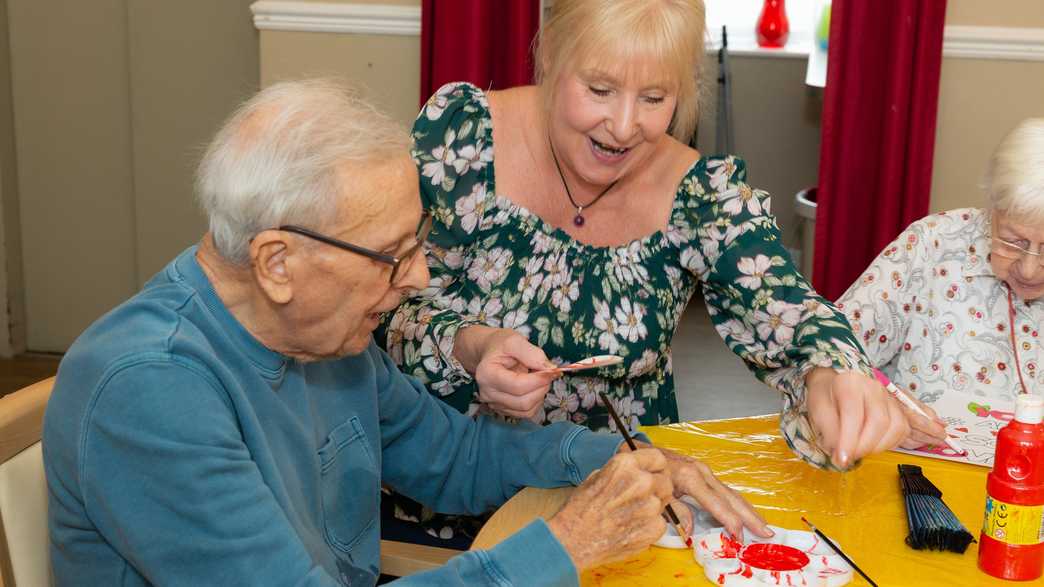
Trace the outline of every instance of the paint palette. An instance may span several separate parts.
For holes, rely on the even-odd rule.
[[[770,526],[776,535],[767,539],[756,537],[744,530],[746,543],[741,543],[731,538],[721,527],[693,536],[693,549],[695,558],[703,567],[705,575],[715,585],[736,586],[786,586],[837,587],[849,583],[853,577],[853,569],[828,545],[823,542],[812,532],[793,530]]]
[[[554,372],[570,372],[605,367],[619,364],[623,362],[624,358],[616,355],[600,355],[586,358],[582,360],[542,371],[547,373]]]

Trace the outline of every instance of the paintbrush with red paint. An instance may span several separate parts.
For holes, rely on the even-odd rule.
[[[878,587],[876,583],[862,570],[856,564],[853,560],[844,553],[841,550],[834,542],[812,524],[802,515],[801,520],[820,538],[841,557],[873,587]]]
[[[612,405],[608,397],[603,393],[598,393],[609,414],[616,424],[618,429],[625,440],[630,450],[634,451],[639,450]],[[670,504],[666,504],[665,511],[679,536],[684,538],[685,544],[691,548],[693,544],[692,538],[685,530],[676,514]]]

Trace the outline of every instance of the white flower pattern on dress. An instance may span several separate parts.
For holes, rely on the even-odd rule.
[[[595,301],[596,312],[593,323],[596,329],[600,331],[598,342],[599,346],[610,354],[617,354],[620,344],[616,337],[618,325],[614,319],[608,303]]]
[[[764,309],[755,312],[755,319],[758,324],[756,331],[762,340],[771,340],[778,346],[788,346],[792,341],[795,327],[799,324],[803,313],[803,306],[773,299]]]
[[[741,286],[748,289],[756,290],[761,288],[763,279],[772,265],[769,257],[760,254],[753,258],[745,257],[740,259],[738,269],[744,276],[737,278],[737,283]]]
[[[572,414],[576,412],[580,405],[580,400],[577,394],[569,389],[563,379],[556,379],[552,384],[551,389],[545,397],[545,405],[548,409],[546,412],[546,419],[551,422],[564,421],[572,421]]]
[[[490,291],[492,287],[500,284],[506,276],[513,261],[513,253],[509,250],[501,248],[496,248],[488,251],[481,251],[477,254],[468,271],[468,278],[472,280],[484,291]]]
[[[599,354],[624,356],[624,364],[558,379],[536,421],[567,420],[600,430],[612,426],[596,395],[605,392],[631,427],[678,420],[670,345],[680,317],[694,292],[700,288],[712,320],[726,344],[748,364],[759,378],[783,392],[781,425],[786,439],[798,454],[817,465],[830,466],[829,457],[818,448],[806,420],[803,375],[814,365],[867,371],[867,364],[842,317],[797,274],[782,246],[766,193],[748,186],[743,161],[730,157],[699,158],[680,180],[666,230],[618,246],[594,247],[578,242],[495,189],[492,125],[485,93],[470,84],[450,84],[440,89],[415,122],[413,155],[422,175],[420,195],[436,221],[426,249],[433,285],[409,299],[387,319],[378,338],[405,372],[418,376],[459,411],[475,414],[489,411],[476,404],[476,382],[452,356],[452,340],[460,328],[476,323],[517,329],[559,363]],[[418,329],[426,332],[418,344]]]
[[[646,313],[644,306],[636,303],[632,303],[628,298],[622,298],[620,305],[616,308],[615,317],[622,337],[630,342],[635,342],[645,337],[647,333],[647,329],[643,319]]]
[[[484,217],[487,196],[484,184],[475,184],[470,194],[467,196],[458,200],[455,205],[455,211],[460,220],[461,225],[465,232],[469,233],[473,232],[478,225],[480,220]]]

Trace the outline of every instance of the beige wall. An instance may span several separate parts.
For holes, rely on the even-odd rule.
[[[1024,27],[1035,28],[1044,27],[1044,3],[1039,0],[1003,0],[995,2],[980,0],[948,0],[947,5],[946,23],[950,25],[977,26]]]
[[[418,36],[270,31],[261,31],[261,82],[263,87],[280,80],[319,76],[338,76],[352,81],[378,102],[384,110],[406,125],[411,125],[419,107],[420,41]]]
[[[11,78],[7,7],[5,2],[0,2],[0,300],[6,300],[6,304],[0,307],[0,356],[8,357],[24,350],[25,338],[24,299],[22,284],[21,233],[20,228],[17,183],[17,163],[15,154],[14,125],[11,97]]]
[[[734,153],[745,159],[748,167],[748,180],[752,186],[767,190],[772,196],[772,212],[783,232],[784,245],[794,249],[800,249],[798,220],[794,211],[794,197],[798,190],[813,186],[817,183],[822,101],[822,90],[805,86],[806,61],[802,59],[746,56],[730,57],[730,68],[732,75],[732,116],[735,140]],[[718,72],[716,58],[708,57],[704,68],[708,94],[698,130],[698,149],[705,154],[716,154],[716,82]]]
[[[979,186],[988,157],[1003,135],[1023,118],[1044,116],[1044,62],[971,59],[946,57],[942,65],[935,154],[933,166],[931,210],[938,211],[967,206],[978,206],[984,200]],[[1040,0],[1005,0],[1002,11],[997,8],[1002,4],[973,0],[949,0],[947,12],[947,25],[1044,28],[1044,3]]]
[[[258,36],[249,11],[250,0],[166,0],[162,2],[128,1],[128,7],[134,195],[137,288],[183,249],[196,241],[206,229],[205,218],[194,201],[193,182],[195,168],[207,142],[236,105],[259,89],[259,57]]]
[[[54,0],[46,2],[8,0],[13,102],[29,350],[62,351],[94,319],[128,297],[177,252],[196,241],[205,228],[192,196],[192,169],[201,146],[238,101],[258,87],[258,46],[248,1],[170,0],[143,3],[130,0]]]
[[[59,350],[87,325],[79,313],[96,317],[134,292],[133,239],[133,186],[127,74],[126,17],[122,0],[87,2],[9,2],[13,88],[29,345],[36,350]],[[86,284],[106,284],[101,289]]]

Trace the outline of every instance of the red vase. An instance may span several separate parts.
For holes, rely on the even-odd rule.
[[[764,5],[756,26],[758,46],[768,48],[783,48],[789,36],[789,24],[785,9],[785,0],[765,0]]]

